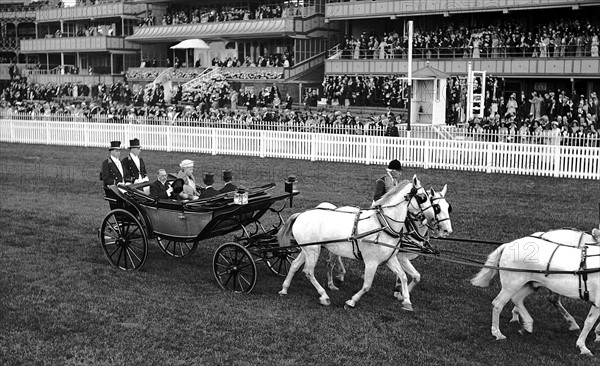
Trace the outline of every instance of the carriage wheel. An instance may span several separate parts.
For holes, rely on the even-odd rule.
[[[107,258],[112,265],[123,270],[139,270],[144,264],[146,260],[148,249],[147,236],[144,228],[138,219],[129,212],[122,209],[115,209],[108,214],[103,220],[100,233],[100,237],[102,248]]]
[[[196,249],[198,245],[198,241],[196,240],[193,242],[180,241],[168,239],[157,236],[156,239],[158,244],[160,248],[164,253],[177,258],[182,258],[191,255]]]
[[[300,254],[300,248],[288,247],[286,248],[276,248],[272,253],[272,255],[265,259],[265,261],[270,271],[277,275],[285,277],[288,273],[292,263],[296,257]],[[296,274],[301,272],[301,267]]]
[[[221,245],[217,250],[213,258],[213,271],[215,278],[220,286],[224,289],[240,293],[246,293],[251,292],[255,285],[256,281],[256,265],[249,251],[241,245],[232,242]]]

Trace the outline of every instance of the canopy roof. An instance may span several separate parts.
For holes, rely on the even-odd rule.
[[[208,49],[210,48],[208,44],[204,41],[201,39],[196,39],[188,39],[181,42],[169,48],[173,49]]]

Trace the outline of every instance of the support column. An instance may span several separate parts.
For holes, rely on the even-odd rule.
[[[114,60],[112,52],[110,55],[109,53],[110,57],[110,64],[111,76],[114,72]]]

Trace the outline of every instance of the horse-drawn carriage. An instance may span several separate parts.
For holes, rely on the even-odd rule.
[[[241,233],[235,236],[235,242],[224,243],[216,250],[213,260],[213,270],[215,278],[222,288],[238,292],[251,292],[256,282],[256,262],[264,262],[273,273],[283,276],[287,275],[291,262],[299,252],[299,248],[279,248],[275,235],[283,221],[281,213],[293,196],[299,193],[286,185],[286,193],[270,194],[274,187],[274,183],[248,189],[247,203],[234,200],[235,192],[224,193],[207,199],[191,201],[183,201],[168,199],[156,199],[144,193],[143,188],[150,183],[110,186],[105,188],[105,200],[110,202],[111,210],[103,219],[99,234],[102,248],[112,266],[125,270],[138,270],[142,268],[147,258],[149,240],[156,239],[159,248],[167,255],[178,258],[189,256],[194,252],[201,241],[237,231]],[[277,222],[267,229],[260,221],[267,212],[275,213]]]

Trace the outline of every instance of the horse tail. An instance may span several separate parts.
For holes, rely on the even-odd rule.
[[[504,245],[501,245],[489,255],[487,260],[485,264],[486,267],[481,269],[477,275],[470,281],[472,285],[480,287],[487,287],[492,279],[495,277],[498,272],[498,269],[487,267],[497,267],[504,249]]]
[[[292,229],[294,223],[297,218],[301,213],[296,213],[290,216],[290,217],[283,226],[277,233],[277,239],[280,247],[287,247],[291,245]]]

